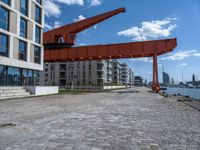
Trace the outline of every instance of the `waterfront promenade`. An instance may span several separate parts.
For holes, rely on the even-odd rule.
[[[50,96],[0,101],[0,150],[21,150],[25,149],[34,150],[101,150],[146,150],[150,149],[183,150],[196,150],[200,149],[200,112],[174,99],[161,97],[159,94],[149,93],[147,88],[133,88],[124,90],[117,90],[109,92],[95,93],[75,95],[58,95]]]

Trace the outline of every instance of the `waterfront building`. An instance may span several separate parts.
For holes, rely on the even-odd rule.
[[[119,85],[123,84],[122,77],[126,76],[126,80],[125,78],[123,79],[127,81],[123,85],[132,85],[134,81],[134,75],[133,71],[129,68],[127,64],[127,72],[123,74],[124,76],[121,75],[122,70],[120,62],[116,60],[104,60],[98,61],[94,60],[92,61],[79,61],[65,62],[45,63],[44,66],[44,71],[40,72],[38,80],[39,84],[44,86],[49,85],[51,85],[63,87],[69,87],[73,85],[76,86],[96,86],[111,85],[116,84],[114,85]]]
[[[121,66],[121,80],[123,85],[128,85],[129,83],[129,68],[127,63],[122,63]]]
[[[193,73],[192,77],[192,81],[194,84],[196,80],[195,79],[195,75]]]
[[[143,84],[143,80],[141,76],[135,76],[134,79],[134,85],[137,86],[142,86]]]
[[[43,70],[43,55],[42,36],[42,32],[44,23],[44,19],[43,0],[0,0],[0,86],[9,86],[36,85],[36,78],[38,71]]]
[[[78,61],[66,62],[46,63],[44,65],[44,71],[40,72],[39,79],[40,85],[53,85],[63,87],[68,87],[72,85],[76,85],[78,86],[82,85],[99,86],[112,83],[112,61],[110,60],[105,60],[99,61],[93,60],[95,61]]]
[[[130,67],[129,70],[129,85],[132,86],[134,85],[134,73],[132,69]]]
[[[113,78],[113,84],[119,85],[122,84],[121,75],[121,65],[119,61],[117,60],[113,60],[113,75],[112,80]]]
[[[170,85],[170,77],[167,73],[163,71],[162,75],[163,73],[163,85],[166,86]]]

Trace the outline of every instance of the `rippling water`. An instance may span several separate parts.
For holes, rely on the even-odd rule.
[[[165,92],[168,94],[180,94],[186,96],[186,95],[192,97],[190,98],[194,98],[200,100],[200,89],[195,89],[181,88],[167,88],[167,90]]]

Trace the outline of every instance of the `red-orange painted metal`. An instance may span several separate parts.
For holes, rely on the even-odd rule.
[[[56,48],[52,50],[52,49],[48,50],[47,48],[44,52],[44,60],[47,62],[57,62],[68,61],[72,61],[77,60],[75,61],[84,60],[94,60],[111,59],[130,58],[151,57],[155,55],[155,52],[158,56],[166,53],[171,52],[176,46],[176,39],[166,39],[164,40],[158,40],[141,42],[123,43],[119,44],[101,45],[97,45],[87,46],[64,48],[56,49]]]
[[[63,26],[49,31],[45,33],[44,32],[43,38],[44,44],[53,43],[57,43],[59,37],[63,37],[65,42],[70,45],[74,45],[75,43],[76,38],[76,34],[86,29],[103,21],[107,19],[112,17],[113,16],[126,11],[125,8],[121,8],[108,12],[102,14],[89,18],[73,23],[66,25]]]
[[[177,40],[175,39],[154,40],[152,41],[136,42],[116,44],[98,45],[71,47],[75,43],[76,35],[77,33],[82,31],[90,27],[111,17],[121,12],[125,12],[125,8],[120,8],[100,15],[83,20],[78,22],[63,26],[59,28],[46,32],[43,37],[44,45],[45,49],[44,54],[44,62],[58,62],[73,61],[96,60],[111,59],[130,58],[153,57],[153,85],[152,87],[154,92],[159,92],[160,88],[158,79],[157,56],[170,52],[177,46]],[[59,44],[59,38],[62,38],[63,42]]]

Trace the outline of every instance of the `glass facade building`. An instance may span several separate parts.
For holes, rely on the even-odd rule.
[[[0,86],[36,86],[36,80],[38,72],[43,70],[43,54],[42,35],[44,24],[44,15],[43,0],[0,0]]]

